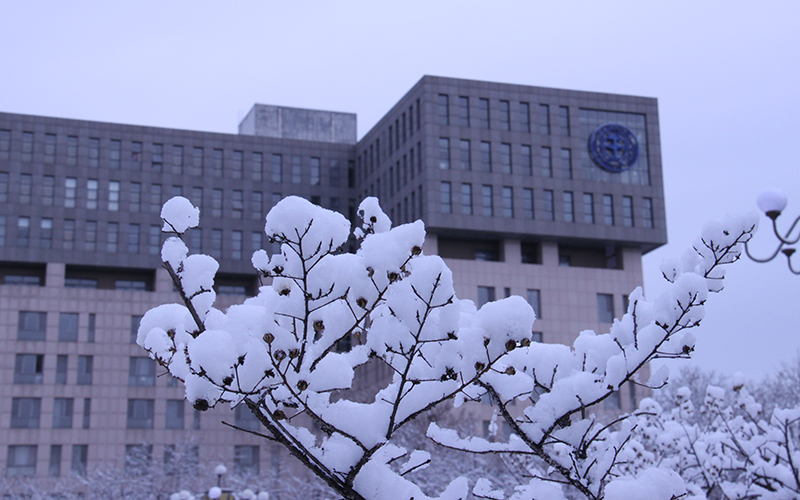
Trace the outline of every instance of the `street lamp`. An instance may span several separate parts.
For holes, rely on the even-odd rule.
[[[800,270],[795,270],[792,265],[791,257],[797,249],[784,246],[794,245],[800,241],[800,233],[794,238],[789,238],[800,220],[800,216],[797,217],[786,232],[782,235],[777,226],[777,219],[785,208],[787,204],[787,197],[783,192],[777,189],[772,188],[764,191],[758,196],[757,201],[758,206],[772,222],[773,232],[778,240],[778,244],[775,250],[766,258],[757,258],[750,253],[747,241],[745,244],[745,249],[748,256],[751,260],[759,263],[763,263],[771,261],[780,253],[786,255],[789,268],[793,274],[800,274]]]
[[[227,468],[222,464],[220,464],[215,467],[214,472],[217,476],[218,481],[217,482],[217,487],[221,488],[221,484],[222,478],[227,472]]]

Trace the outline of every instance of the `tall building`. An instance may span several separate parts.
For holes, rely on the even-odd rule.
[[[133,341],[140,317],[152,306],[178,300],[166,271],[160,267],[160,206],[171,196],[183,195],[201,208],[201,228],[189,233],[189,250],[211,254],[220,261],[217,307],[224,307],[256,292],[256,278],[249,261],[252,251],[269,246],[263,233],[264,214],[284,195],[298,195],[355,219],[356,204],[365,196],[377,196],[396,225],[422,218],[429,232],[424,251],[441,255],[453,271],[457,294],[480,304],[513,294],[525,296],[538,314],[535,337],[542,342],[571,342],[582,329],[606,330],[626,306],[627,294],[642,282],[641,255],[667,242],[656,99],[425,76],[359,141],[354,114],[255,105],[233,135],[0,113],[0,469],[7,477],[62,475],[136,456],[168,461],[176,444],[188,443],[199,460],[223,460],[243,471],[279,474],[287,457],[277,447],[221,425],[223,419],[249,429],[259,425],[248,413],[220,408],[201,414],[183,400],[183,387],[160,370]],[[608,403],[629,410],[638,395],[626,392]]]

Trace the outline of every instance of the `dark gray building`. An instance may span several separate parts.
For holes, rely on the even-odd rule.
[[[357,140],[355,114],[255,105],[234,135],[123,125],[0,113],[0,469],[8,476],[57,475],[138,454],[162,457],[177,443],[189,442],[201,460],[224,460],[243,470],[279,472],[283,459],[279,451],[219,424],[226,416],[244,426],[253,425],[245,413],[219,409],[202,416],[184,402],[182,386],[164,376],[132,341],[140,316],[152,306],[177,299],[165,270],[160,267],[160,205],[170,197],[182,194],[201,208],[201,228],[188,236],[190,251],[208,253],[219,260],[218,307],[225,307],[256,291],[249,255],[268,244],[263,234],[264,215],[283,195],[298,195],[354,218],[356,205],[365,196],[378,196],[395,224],[423,218],[429,233],[425,251],[442,255],[453,271],[459,296],[481,303],[515,293],[528,298],[540,318],[534,326],[540,341],[570,342],[582,329],[604,329],[626,308],[627,294],[641,283],[641,255],[667,242],[656,99],[424,76],[361,140]],[[630,408],[637,394],[626,394],[610,404]],[[486,411],[473,408],[478,420]]]

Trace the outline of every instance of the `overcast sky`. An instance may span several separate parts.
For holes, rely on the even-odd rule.
[[[791,198],[785,217],[800,215],[800,164],[796,150],[800,133],[800,1],[749,2],[598,2],[354,1],[298,2],[171,2],[155,1],[49,2],[0,0],[0,111],[208,131],[235,133],[238,121],[255,102],[357,113],[361,137],[423,74],[656,97],[659,103],[669,243],[644,258],[646,294],[651,295],[661,289],[657,268],[662,258],[679,254],[699,232],[702,222],[728,213],[753,209],[756,195],[771,185],[784,189]],[[782,261],[764,265],[747,262],[731,267],[725,292],[710,299],[706,319],[697,333],[696,363],[705,368],[755,377],[794,357],[800,347],[800,281]],[[771,242],[765,225],[757,240]]]

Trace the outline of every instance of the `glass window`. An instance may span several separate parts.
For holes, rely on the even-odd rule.
[[[253,152],[251,156],[251,176],[252,180],[257,181],[261,181],[263,176],[263,153],[259,152]]]
[[[204,161],[204,151],[202,147],[194,147],[193,150],[191,172],[192,175],[202,177],[203,173]]]
[[[139,168],[141,166],[142,158],[143,147],[142,142],[135,141],[131,143],[131,160],[135,167]]]
[[[562,148],[561,151],[562,177],[568,179],[572,179],[573,175],[571,153],[571,149]]]
[[[155,361],[148,357],[130,357],[129,368],[129,386],[140,386],[151,387],[155,385]]]
[[[136,344],[136,340],[137,338],[139,325],[142,318],[142,315],[132,315],[130,322],[130,344]]]
[[[441,212],[447,214],[452,213],[451,182],[440,182],[440,208]]]
[[[163,171],[163,161],[164,151],[163,144],[153,143],[151,150],[151,166],[154,171],[159,172]]]
[[[195,253],[202,253],[203,249],[202,239],[202,228],[193,228],[189,234],[189,242],[190,250]],[[156,250],[158,247],[156,245]]]
[[[63,240],[63,248],[68,250],[74,248],[75,230],[75,219],[64,219]]]
[[[77,445],[72,445],[71,472],[80,476],[85,476],[88,460],[88,445],[82,444]]]
[[[96,320],[96,313],[88,313],[87,336],[87,342],[92,344],[95,340]]]
[[[166,403],[165,426],[166,429],[184,429],[184,400],[179,399],[177,400],[167,400]]]
[[[235,260],[242,260],[243,235],[242,231],[233,230],[231,234],[231,257]]]
[[[242,151],[233,151],[231,157],[231,166],[230,170],[232,178],[237,179],[241,179],[243,171],[243,156],[244,156]]]
[[[34,429],[39,428],[41,402],[41,398],[35,398],[24,397],[20,398],[13,398],[12,403],[10,428],[15,429]]]
[[[58,342],[77,342],[78,338],[78,323],[79,317],[78,313],[59,313],[59,327]]]
[[[87,220],[85,224],[85,249],[88,251],[96,251],[97,231],[97,222],[93,221]]]
[[[6,153],[10,151],[11,147],[11,131],[6,129],[0,129],[0,152]]]
[[[46,206],[52,206],[54,203],[55,177],[46,175],[42,179],[42,204]]]
[[[533,309],[536,315],[537,319],[541,318],[541,297],[540,290],[536,289],[527,289],[527,300]]]
[[[623,196],[623,225],[627,227],[634,227],[633,205],[633,201],[631,196]]]
[[[480,151],[481,171],[486,172],[492,172],[491,151],[491,143],[483,140],[480,144]]]
[[[98,197],[99,185],[98,180],[94,179],[88,179],[87,182],[86,209],[97,209],[98,203]]]
[[[152,225],[149,227],[148,244],[148,253],[151,255],[158,255],[160,252],[161,226],[156,225]],[[190,235],[195,233],[201,229],[194,228],[190,234]]]
[[[545,104],[540,104],[540,133],[546,135],[550,135],[551,131],[550,124],[549,109],[549,105]]]
[[[58,477],[61,473],[61,465],[62,445],[51,445],[50,450],[49,464],[48,471],[49,476]]]
[[[37,445],[10,445],[8,448],[6,477],[33,476],[36,474],[37,450]]]
[[[609,294],[597,293],[597,299],[598,321],[601,323],[612,323],[615,317],[613,295]]]
[[[14,384],[42,384],[43,378],[43,372],[44,354],[15,354]]]
[[[463,139],[459,141],[460,161],[460,166],[461,170],[467,171],[471,170],[471,154],[470,141]],[[413,177],[413,163],[411,169]],[[413,158],[413,152],[411,156]]]
[[[603,216],[604,224],[608,226],[613,226],[615,223],[614,219],[613,200],[613,196],[608,194],[603,194]]]
[[[25,216],[19,216],[17,222],[17,246],[22,247],[28,247],[30,242],[30,218]]]
[[[572,192],[566,191],[563,194],[563,198],[564,222],[575,222],[574,207],[574,196]]]
[[[259,446],[245,445],[236,445],[234,448],[234,469],[237,474],[246,475],[258,475],[260,462],[259,455]]]
[[[513,197],[513,191],[512,187],[503,187],[502,190],[503,217],[508,218],[514,218]]]
[[[162,184],[151,184],[150,203],[150,212],[155,213],[161,214],[160,213],[162,206]]]
[[[235,425],[238,427],[249,430],[256,431],[259,429],[260,423],[258,419],[243,402],[235,407]]]
[[[329,177],[330,186],[335,187],[339,187],[341,184],[341,167],[338,159],[331,160],[329,173],[330,179]]]
[[[521,128],[522,132],[530,133],[531,131],[530,106],[530,104],[526,102],[520,102],[520,109],[519,107]]]
[[[479,98],[478,103],[478,128],[490,129],[490,113],[489,100],[484,98]]]
[[[131,182],[130,185],[130,212],[138,213],[141,209],[141,184],[137,182]]]
[[[561,133],[562,136],[570,136],[570,119],[569,108],[566,106],[560,106],[559,110]]]
[[[212,206],[211,215],[214,217],[222,217],[223,199],[223,189],[212,189]]]
[[[243,191],[239,190],[234,190],[232,193],[232,216],[234,219],[241,220],[243,217]]]
[[[109,181],[108,206],[108,211],[119,211],[120,187],[120,183],[117,181]]]
[[[32,159],[33,148],[34,138],[34,132],[24,131],[22,134],[22,159],[25,161],[31,161]]]
[[[221,258],[222,254],[222,229],[212,229],[211,238],[211,249],[210,254],[217,259]]]
[[[45,340],[46,328],[46,312],[28,311],[20,311],[18,317],[18,331],[17,340],[28,340],[41,341]]]
[[[291,169],[291,179],[292,183],[296,184],[300,184],[302,181],[302,160],[300,156],[291,156],[292,171]]]
[[[251,193],[251,206],[250,208],[251,218],[257,220],[264,220],[263,205],[263,193],[256,191]]]
[[[172,145],[172,173],[176,175],[183,175],[184,151],[183,146],[179,145]]]
[[[489,302],[495,301],[495,287],[482,286],[478,286],[478,306],[479,308]]]
[[[262,248],[262,233],[259,231],[253,231],[250,238],[251,244],[251,251],[254,252]]]
[[[5,246],[6,240],[6,216],[4,215],[0,215],[0,246]]]
[[[443,94],[439,94],[437,101],[437,112],[439,124],[444,125],[449,125],[449,99],[448,95]]]
[[[0,202],[4,203],[8,201],[9,183],[9,174],[6,172],[0,172]]]
[[[78,136],[67,136],[67,143],[66,156],[68,165],[75,165],[77,157],[78,149]]]
[[[468,183],[462,183],[461,186],[461,193],[462,215],[473,215],[472,196],[472,185]]]
[[[61,385],[67,384],[68,362],[68,355],[57,355],[55,383]]]
[[[512,172],[511,145],[507,143],[501,143],[501,167],[502,173],[509,174],[513,173]]]
[[[92,385],[93,379],[93,356],[89,355],[78,355],[78,362],[77,385]]]
[[[310,180],[312,186],[316,186],[320,185],[321,180],[320,178],[321,174],[320,169],[320,158],[312,157],[310,160]]]
[[[109,153],[109,167],[113,169],[120,169],[121,151],[121,140],[110,140]]]
[[[54,428],[67,429],[72,428],[73,414],[73,406],[74,402],[73,398],[54,398],[53,415],[53,420],[52,427]]]
[[[469,97],[465,96],[459,96],[458,100],[459,114],[459,125],[462,127],[470,127]]]
[[[224,163],[224,151],[221,149],[214,149],[212,153],[212,175],[215,177],[222,177],[222,173],[224,168],[223,161]]]
[[[493,216],[493,200],[492,185],[482,185],[482,214],[485,216]]]
[[[65,180],[65,200],[64,204],[65,208],[74,208],[76,205],[76,201],[77,179],[68,177]]]
[[[139,253],[140,237],[140,224],[128,224],[128,234],[127,249],[129,253]]]
[[[107,225],[107,232],[106,251],[113,253],[118,252],[118,244],[119,238],[118,223],[114,222],[108,222]]]
[[[505,131],[511,130],[510,123],[510,105],[509,101],[505,100],[499,100],[500,125],[500,129]]]
[[[439,138],[439,145],[440,155],[439,167],[442,169],[450,169],[450,146],[448,138]]]
[[[47,249],[52,248],[53,223],[53,219],[49,218],[42,218],[40,222],[40,247]]]
[[[273,154],[271,167],[272,181],[274,183],[282,183],[282,155],[278,154]]]
[[[643,226],[647,228],[654,228],[653,205],[652,198],[644,197],[642,200],[642,216]]]
[[[551,148],[547,147],[541,147],[541,157],[542,177],[553,177],[552,158],[551,152]]]
[[[100,142],[99,138],[89,138],[88,162],[90,167],[99,167],[100,147]]]
[[[594,204],[593,193],[583,193],[584,218],[584,222],[590,224],[594,224],[595,222],[594,207],[593,202]]]
[[[19,200],[21,204],[30,204],[31,200],[32,188],[32,174],[20,174],[19,196]]]
[[[154,399],[129,399],[127,413],[127,429],[152,429],[154,426]]]
[[[529,188],[523,188],[523,201],[522,199],[523,207],[523,218],[528,219],[534,219],[534,206],[533,189]]]

